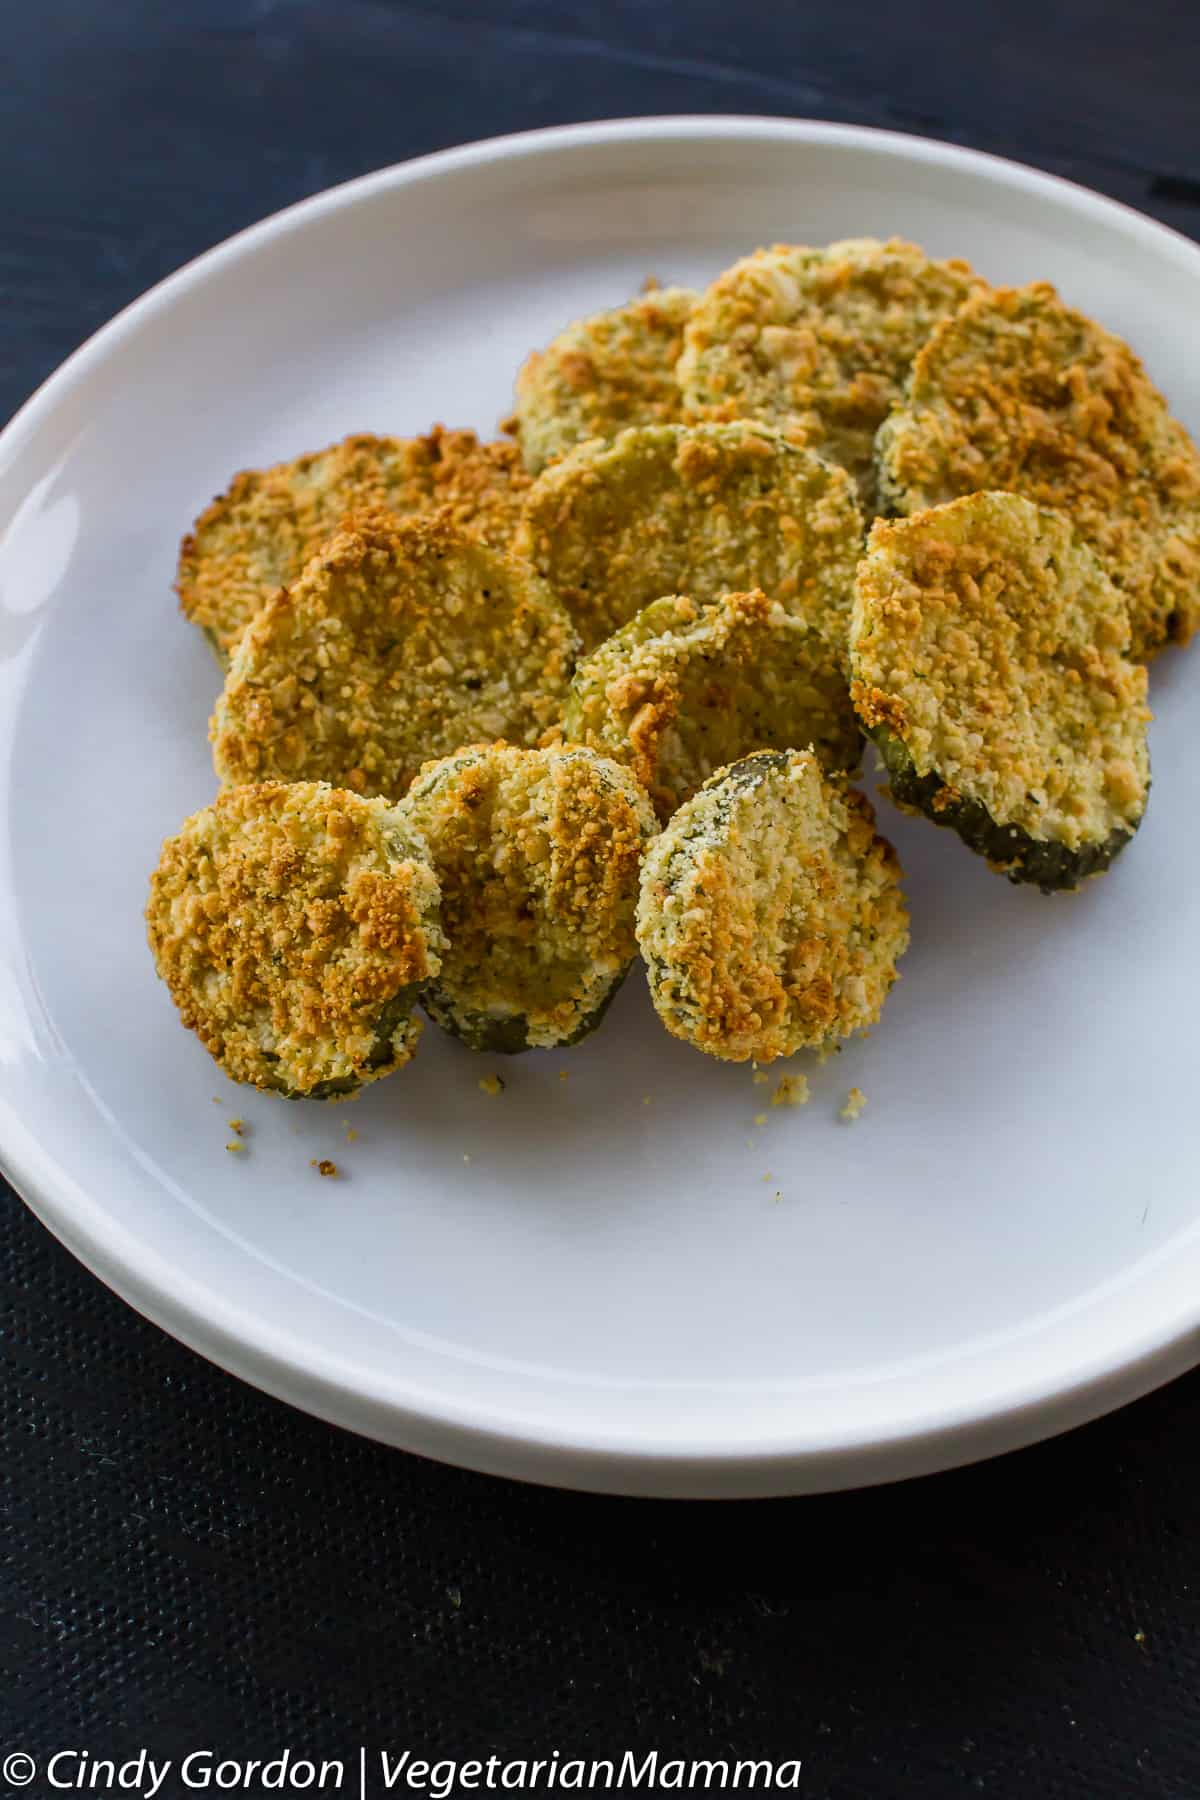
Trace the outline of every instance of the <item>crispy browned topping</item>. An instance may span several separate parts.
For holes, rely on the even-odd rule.
[[[466,750],[424,768],[402,806],[428,844],[442,889],[444,918],[450,946],[428,1007],[470,1040],[484,1037],[484,1022],[521,1021],[526,1044],[548,1046],[568,1041],[590,1022],[635,953],[634,916],[641,851],[656,827],[650,804],[626,770],[586,749],[554,747],[532,751],[497,745]]]
[[[641,427],[624,432],[611,443],[583,444],[541,475],[529,493],[513,548],[530,559],[570,612],[589,651],[653,601],[679,592],[700,603],[755,586],[842,644],[863,525],[848,476],[763,425],[740,421],[725,425]]]
[[[427,436],[407,439],[358,433],[329,448],[265,470],[241,472],[200,517],[181,547],[176,587],[184,613],[210,635],[221,652],[230,653],[246,624],[277,589],[292,582],[347,514],[382,509],[403,517],[443,508],[457,527],[502,550],[515,529],[521,498],[530,481],[515,445],[505,442],[481,443],[471,430],[447,430],[439,424]]]
[[[1007,489],[1037,503],[1062,509],[1102,560],[1129,602],[1134,654],[1145,657],[1169,641],[1187,642],[1200,619],[1200,455],[1127,344],[1061,302],[1051,285],[1041,283],[976,295],[934,333],[914,364],[909,397],[880,434],[879,453],[884,497],[892,509],[910,514],[979,489]]]
[[[652,1000],[670,1032],[725,1060],[768,1062],[804,1047],[819,1047],[875,1022],[896,972],[895,963],[907,943],[907,920],[895,852],[874,830],[874,815],[865,797],[825,777],[811,752],[762,752],[715,774],[672,818],[644,860],[637,937],[647,964]]]
[[[314,784],[266,784],[227,790],[165,843],[152,882],[146,915],[151,949],[183,1019],[232,1078],[267,1089],[299,1094],[346,1092],[410,1060],[419,1028],[410,1015],[417,991],[438,970],[443,939],[437,916],[438,888],[418,838],[385,802]]]
[[[423,761],[485,737],[532,743],[559,718],[575,655],[575,637],[560,607],[528,568],[459,533],[441,516],[399,522],[379,515],[350,520],[290,588],[279,593],[254,620],[238,645],[212,725],[216,771],[227,784],[272,777],[327,780],[361,793],[401,796]]]
[[[675,421],[680,416],[680,397],[673,372],[682,344],[683,325],[697,297],[690,289],[655,287],[624,306],[573,323],[543,350],[533,352],[519,371],[516,383],[517,423],[527,468],[536,472],[578,443],[593,437],[610,438],[629,426]]]
[[[718,277],[692,311],[677,372],[687,418],[715,420],[749,417],[770,422],[852,472],[865,508],[874,511],[873,440],[876,429],[897,402],[912,360],[934,326],[982,282],[963,261],[936,262],[903,240],[856,239],[834,243],[823,250],[782,244],[755,252]]]
[[[847,770],[857,764],[861,737],[846,685],[841,648],[757,590],[727,595],[703,608],[679,595],[656,601],[578,666],[564,718],[567,737],[615,757],[634,772],[664,820],[717,768],[757,749],[811,745],[826,768]]]
[[[897,523],[876,522],[858,575],[851,631],[852,695],[865,724],[885,727],[901,741],[919,776],[936,773],[944,784],[931,804],[943,811],[964,797],[981,803],[996,824],[1017,826],[1030,837],[1071,846],[1105,839],[1117,825],[1134,825],[1144,808],[1149,780],[1145,669],[1126,660],[1128,621],[1124,602],[1094,555],[1074,537],[1067,519],[1007,493],[973,495]]]

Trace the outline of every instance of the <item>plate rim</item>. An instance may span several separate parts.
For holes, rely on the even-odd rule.
[[[1142,1396],[1200,1362],[1200,1297],[1185,1317],[1171,1316],[1133,1342],[1092,1356],[1071,1378],[1031,1383],[983,1412],[965,1403],[927,1424],[807,1447],[801,1441],[727,1450],[600,1442],[595,1431],[574,1437],[511,1418],[502,1428],[442,1399],[436,1411],[393,1395],[383,1398],[339,1377],[336,1358],[307,1344],[286,1348],[286,1335],[224,1303],[112,1221],[0,1096],[0,1167],[30,1210],[91,1272],[157,1327],[249,1384],[331,1423],[406,1450],[487,1473],[611,1493],[696,1497],[762,1496],[867,1486],[957,1466],[1046,1438]],[[1102,223],[1114,220],[1182,263],[1200,287],[1200,245],[1168,226],[1074,181],[995,154],[902,132],[822,120],[734,114],[677,114],[562,125],[483,139],[382,167],[322,191],[251,224],[186,263],[126,306],[78,347],[39,385],[0,432],[0,462],[19,460],[23,442],[127,337],[189,289],[268,242],[379,194],[477,166],[618,141],[757,140],[865,148],[980,174],[1036,195],[1058,196]],[[7,797],[0,797],[0,817],[7,826]]]

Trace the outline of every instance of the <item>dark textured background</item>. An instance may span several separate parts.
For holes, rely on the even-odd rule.
[[[0,1748],[174,1755],[207,1743],[234,1757],[272,1750],[351,1755],[358,1743],[436,1753],[602,1754],[627,1743],[679,1754],[801,1756],[807,1796],[1200,1796],[1199,1376],[1064,1440],[965,1472],[859,1495],[725,1507],[604,1500],[530,1490],[425,1464],[349,1438],[255,1394],[172,1343],[104,1291],[5,1193],[0,1208],[4,1359],[0,1470]],[[371,167],[476,136],[575,119],[659,111],[760,111],[893,125],[1009,154],[1090,183],[1200,237],[1200,9],[1195,1],[897,5],[769,0],[530,0],[405,4],[392,0],[7,0],[0,42],[0,418],[113,311],[189,257],[265,213]]]

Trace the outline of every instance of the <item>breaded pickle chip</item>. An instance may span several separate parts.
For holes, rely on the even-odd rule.
[[[848,692],[841,656],[825,636],[758,591],[730,594],[703,607],[683,596],[671,596],[652,603],[578,666],[563,719],[568,739],[587,744],[629,767],[651,796],[662,820],[693,794],[714,770],[757,749],[810,745],[824,768],[844,771],[857,766],[862,738]]]
[[[653,600],[677,592],[703,603],[754,586],[830,635],[831,641],[843,642],[856,560],[861,550],[862,524],[851,483],[844,472],[765,426],[743,421],[725,425],[633,427],[611,442],[583,444],[539,476],[527,498],[514,547],[530,559],[570,611],[587,650],[593,649]]]
[[[877,448],[883,509],[908,515],[976,490],[1005,489],[1066,513],[1128,600],[1134,656],[1149,657],[1169,641],[1187,642],[1200,621],[1200,455],[1127,344],[1063,303],[1048,283],[975,295],[934,333],[915,361],[907,397],[880,431]]]
[[[224,661],[246,626],[273,592],[295,580],[313,554],[337,529],[347,514],[381,510],[404,516],[446,507],[455,525],[499,549],[507,546],[529,481],[516,447],[508,442],[481,443],[473,432],[436,427],[426,436],[407,439],[358,433],[328,448],[264,470],[243,471],[205,511],[181,545],[176,586],[183,612],[206,633]]]
[[[894,798],[952,829],[1013,881],[1035,883],[1045,891],[1070,887],[1107,867],[1138,827],[1150,790],[1145,669],[1126,659],[1129,631],[1125,605],[1096,556],[1079,539],[1064,516],[1008,493],[968,496],[903,521],[875,523],[858,576],[851,632],[852,697],[887,766]]]
[[[649,291],[625,305],[572,323],[543,350],[533,352],[519,370],[516,382],[516,412],[519,440],[527,468],[536,473],[581,441],[591,438],[611,438],[629,426],[678,421],[682,407],[674,371],[682,345],[683,327],[698,296],[690,289],[673,287]]]
[[[908,940],[908,921],[894,849],[874,831],[874,812],[865,797],[826,776],[811,751],[761,751],[715,773],[676,813],[646,854],[636,926],[654,1005],[670,1033],[723,1060],[768,1062],[806,1047],[819,1049],[876,1021]]]
[[[211,726],[216,770],[227,785],[266,778],[327,780],[360,793],[400,797],[423,762],[486,736],[532,744],[560,718],[577,647],[568,618],[530,569],[460,534],[444,517],[397,521],[379,515],[349,521],[289,589],[281,590],[254,619],[238,644]]]
[[[635,954],[634,919],[640,857],[656,826],[651,804],[625,768],[582,747],[524,750],[494,744],[472,747],[424,768],[401,807],[406,817],[427,842],[442,890],[444,922],[450,943],[437,981],[423,998],[430,1016],[473,1048],[499,1053],[574,1043],[595,1028]]]
[[[684,416],[699,419],[757,418],[772,423],[851,472],[867,511],[874,511],[873,439],[878,426],[897,402],[912,360],[930,333],[981,281],[964,261],[932,261],[920,248],[900,240],[850,239],[823,248],[783,245],[762,249],[733,265],[708,288],[691,314],[676,374],[684,399]]]
[[[183,1019],[231,1078],[288,1096],[327,1099],[345,1095],[409,1062],[422,1027],[412,1013],[418,995],[439,967],[444,941],[439,919],[439,890],[423,844],[393,806],[318,784],[264,784],[227,790],[165,843],[151,883],[146,915],[151,951]]]

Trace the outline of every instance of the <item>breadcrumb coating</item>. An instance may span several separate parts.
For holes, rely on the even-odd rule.
[[[909,936],[896,852],[874,829],[874,813],[864,796],[826,777],[811,751],[763,751],[716,773],[671,819],[644,859],[637,926],[654,1005],[670,1033],[721,1059],[767,1063],[806,1047],[823,1047],[876,1021]]]
[[[516,420],[520,444],[527,468],[535,473],[580,442],[593,438],[610,439],[629,426],[671,422],[680,418],[681,402],[674,371],[682,345],[683,327],[698,296],[689,288],[655,288],[625,305],[572,323],[543,350],[531,353],[516,378]]]
[[[589,652],[656,598],[679,592],[702,604],[754,586],[843,645],[856,559],[861,550],[862,522],[847,474],[763,425],[742,421],[722,425],[641,427],[622,432],[612,443],[583,444],[543,473],[528,494],[514,548],[529,559],[567,607]]]
[[[411,1060],[421,1026],[412,1014],[418,992],[439,969],[444,940],[438,916],[439,888],[420,839],[388,804],[317,784],[267,784],[228,789],[166,841],[151,881],[146,917],[150,947],[182,1018],[232,1079],[293,1097],[332,1098],[352,1091]]]
[[[458,532],[443,516],[404,521],[378,515],[349,520],[289,589],[281,590],[251,623],[237,647],[211,727],[217,773],[227,785],[266,778],[326,780],[361,793],[401,797],[423,762],[470,742],[501,737],[530,745],[559,721],[576,653],[575,635],[563,611],[529,568]]]
[[[404,814],[427,842],[442,890],[444,922],[450,943],[436,984],[423,1000],[429,1015],[476,1048],[498,1052],[570,1044],[595,1027],[635,953],[634,916],[641,854],[657,825],[649,801],[625,769],[585,748],[522,749],[495,744],[470,748],[425,767],[403,804]]]
[[[660,818],[665,820],[714,770],[757,749],[811,746],[826,769],[847,770],[857,766],[862,738],[849,695],[840,652],[823,635],[758,591],[730,594],[702,608],[686,597],[672,596],[652,603],[578,666],[563,719],[567,739],[591,746],[628,766],[650,794]]]
[[[1102,560],[1129,603],[1134,655],[1148,658],[1170,641],[1186,643],[1200,622],[1200,455],[1128,344],[1062,302],[1049,283],[977,294],[937,330],[915,360],[907,398],[878,435],[881,492],[888,511],[911,514],[972,491],[1004,489],[1063,511]]]
[[[771,1106],[795,1108],[808,1104],[811,1098],[810,1086],[807,1075],[801,1073],[794,1075],[782,1075],[771,1097]]]
[[[918,778],[930,783],[932,813],[955,825],[962,806],[982,806],[993,826],[1013,829],[1011,855],[994,857],[1018,875],[1030,841],[1077,852],[1132,834],[1144,809],[1149,788],[1147,671],[1125,658],[1130,633],[1125,604],[1095,555],[1077,538],[1065,517],[1008,493],[985,493],[962,498],[904,521],[875,523],[858,576],[851,632],[852,696],[867,727],[901,749]]]
[[[895,238],[886,242],[867,238],[838,241],[823,249],[782,244],[762,249],[736,263],[708,288],[690,315],[677,372],[686,418],[706,420],[750,417],[776,425],[852,473],[866,511],[876,511],[873,453],[874,432],[898,400],[912,360],[934,327],[983,282],[964,261],[933,261],[918,247]]]
[[[325,449],[267,469],[240,472],[203,513],[181,545],[176,586],[183,612],[206,632],[224,662],[247,624],[280,587],[290,584],[348,514],[383,510],[401,517],[445,508],[455,526],[500,550],[506,547],[516,526],[521,499],[530,482],[516,446],[508,442],[481,443],[470,430],[450,430],[438,425],[428,435],[409,439],[357,433]]]

